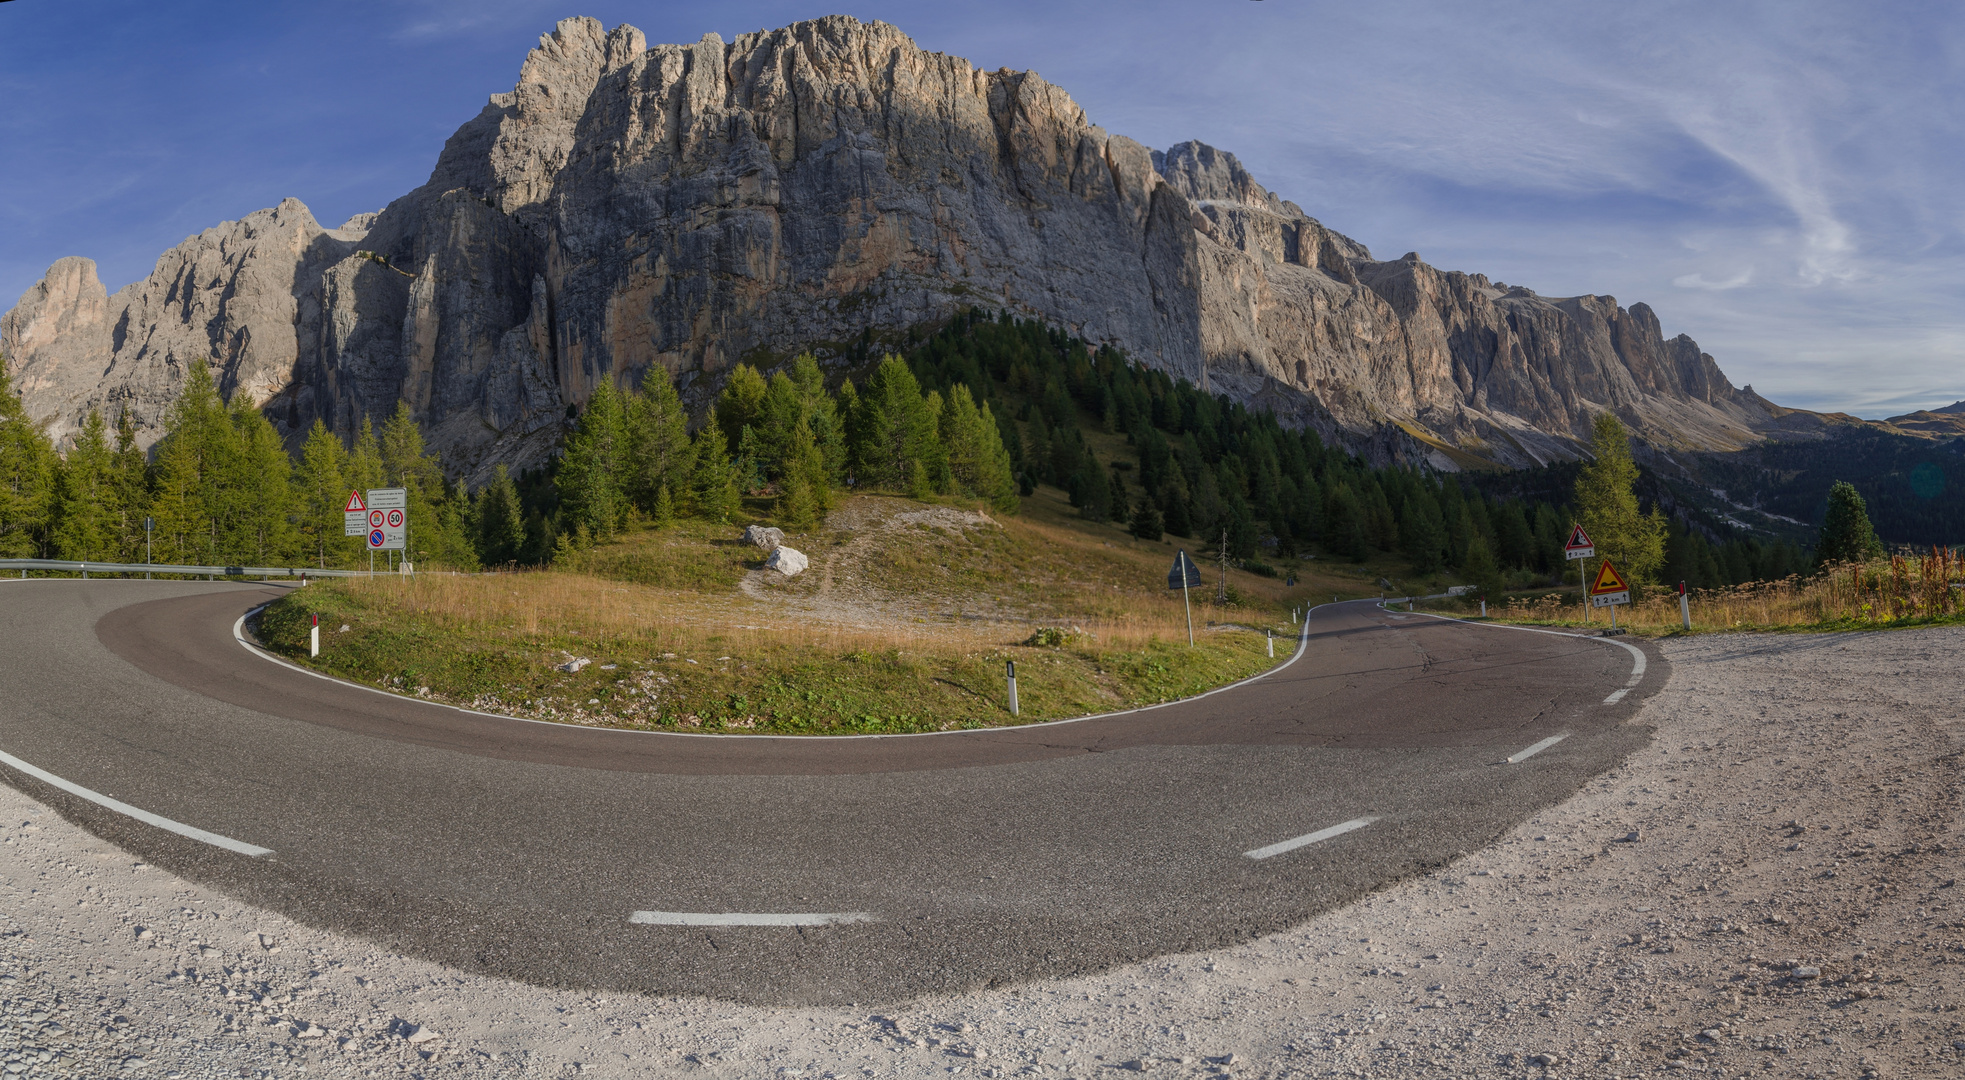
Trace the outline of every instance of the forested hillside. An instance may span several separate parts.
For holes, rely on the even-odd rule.
[[[128,423],[114,440],[98,416],[66,459],[58,457],[8,389],[0,397],[0,554],[141,561],[144,515],[156,517],[156,561],[362,566],[362,540],[341,537],[340,510],[348,489],[398,485],[411,489],[411,558],[448,568],[540,564],[604,541],[631,522],[766,520],[800,530],[824,518],[843,491],[871,491],[984,504],[1008,513],[1041,483],[1063,489],[1084,518],[1122,523],[1143,538],[1169,534],[1268,574],[1309,558],[1401,562],[1414,577],[1445,573],[1493,591],[1548,587],[1562,574],[1576,467],[1448,478],[1404,467],[1378,468],[1261,413],[1034,321],[969,311],[889,352],[865,339],[821,363],[808,353],[763,372],[741,364],[728,378],[708,415],[691,418],[666,378],[627,391],[604,385],[572,423],[552,466],[466,492],[447,482],[405,407],[378,433],[365,429],[350,447],[317,425],[297,461],[287,461],[265,419],[243,399],[225,404],[199,367],[169,416],[169,432],[148,461],[131,443]],[[1674,524],[1659,579],[1711,587],[1805,570],[1807,556],[1794,545],[1709,536]]]

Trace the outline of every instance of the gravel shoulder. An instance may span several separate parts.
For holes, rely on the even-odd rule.
[[[843,1009],[757,1009],[704,1000],[568,993],[466,975],[267,915],[144,866],[11,789],[0,786],[0,1057],[9,1076],[778,1076],[1116,1076],[1115,1068],[1173,1076],[1650,1076],[1672,1071],[1805,1077],[1958,1076],[1965,1067],[1965,912],[1958,908],[1959,788],[1965,721],[1956,688],[1965,663],[1965,630],[1935,629],[1858,635],[1711,636],[1665,643],[1673,680],[1633,721],[1656,728],[1653,744],[1485,849],[1289,931],[1231,950],[1167,957],[1082,979]]]

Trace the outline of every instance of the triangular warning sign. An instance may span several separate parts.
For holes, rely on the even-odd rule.
[[[359,512],[367,510],[360,490],[351,490],[344,512]]]
[[[1566,546],[1566,550],[1574,550],[1594,547],[1593,543],[1581,525],[1577,524],[1573,528],[1570,538]]]
[[[1602,561],[1599,572],[1591,589],[1592,596],[1629,591],[1629,585],[1607,558]]]

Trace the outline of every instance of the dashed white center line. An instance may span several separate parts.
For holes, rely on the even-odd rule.
[[[636,911],[627,918],[630,924],[677,926],[762,926],[793,927],[850,924],[876,921],[876,916],[866,912],[824,913],[711,913]]]
[[[1557,744],[1567,737],[1567,732],[1546,738],[1505,759],[1506,764],[1516,764],[1545,750]]]
[[[1246,857],[1258,860],[1266,859],[1360,829],[1380,819],[1376,816],[1368,816],[1355,819],[1311,833],[1243,853]]]
[[[64,791],[163,830],[254,858],[273,854],[273,850],[249,844],[172,820],[130,805],[67,780],[4,752],[0,752],[0,762]]]

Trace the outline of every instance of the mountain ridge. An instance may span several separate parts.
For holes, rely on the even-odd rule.
[[[208,357],[226,394],[249,393],[291,440],[319,419],[344,436],[406,399],[452,473],[480,481],[496,464],[533,465],[551,455],[567,416],[603,378],[631,385],[661,367],[700,396],[738,362],[935,322],[968,305],[1032,316],[1377,455],[1423,457],[1439,468],[1532,464],[1578,456],[1594,413],[1609,408],[1663,451],[1735,449],[1774,433],[1816,434],[1830,419],[1780,407],[1731,382],[1689,336],[1666,337],[1652,309],[1602,296],[1552,298],[1404,256],[1387,262],[1260,185],[1232,154],[1192,141],[1159,152],[1093,125],[1069,95],[1034,72],[980,71],[958,57],[924,51],[894,26],[833,15],[776,30],[650,48],[639,30],[567,18],[528,53],[513,91],[495,95],[445,143],[427,183],[381,209],[328,230],[296,199],[211,228],[166,252],[147,278],[108,295],[88,259],[64,258],[0,320],[0,346],[32,413],[70,434],[90,408],[131,412],[149,441],[189,363]]]

